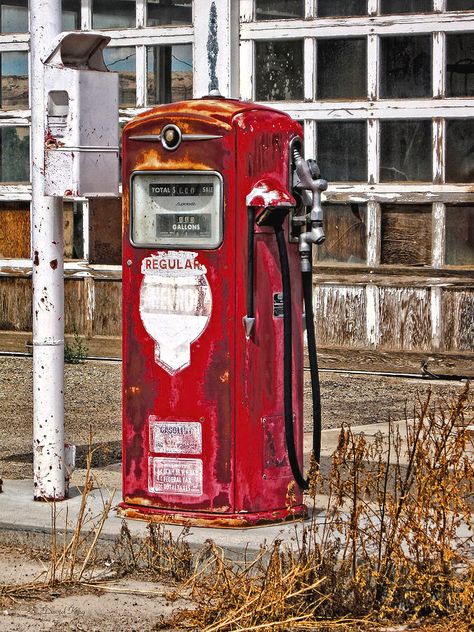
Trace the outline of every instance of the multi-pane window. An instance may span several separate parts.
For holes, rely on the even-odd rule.
[[[318,262],[408,266],[472,265],[472,194],[470,186],[474,180],[474,119],[471,100],[474,95],[474,14],[473,0],[319,0],[314,3],[253,1],[253,14],[248,8],[250,0],[246,0],[245,22],[241,24],[241,67],[246,68],[253,62],[254,73],[250,82],[241,71],[243,97],[274,104],[304,123],[306,155],[316,155],[323,175],[331,183],[327,192],[326,242],[318,254]],[[368,240],[355,245],[353,233],[365,229]],[[363,222],[356,223],[353,209],[364,208]],[[459,227],[459,252],[471,254],[457,254],[455,225]],[[281,20],[266,27],[264,20]],[[347,253],[348,246],[355,252],[352,258]],[[456,16],[446,15],[452,11],[463,13]]]
[[[61,0],[62,30],[113,29],[112,41],[104,50],[104,60],[110,71],[117,72],[119,76],[120,127],[146,107],[193,98],[193,13],[196,2],[190,0],[117,0]],[[0,0],[0,31],[3,35],[0,57],[0,187],[3,201],[0,207],[0,259],[19,258],[24,266],[31,255],[29,198],[31,194],[30,171],[30,145],[28,0]],[[63,206],[64,226],[65,261],[85,260],[92,265],[121,265],[121,200],[101,198],[88,200],[78,198],[65,201]],[[5,235],[15,235],[10,241]],[[146,28],[146,38],[141,37]]]

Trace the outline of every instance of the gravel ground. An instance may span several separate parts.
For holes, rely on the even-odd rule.
[[[96,452],[94,467],[100,467],[119,461],[121,453],[121,363],[116,361],[88,361],[84,364],[65,366],[65,439],[77,446],[76,467],[84,467],[84,457],[88,449],[90,436],[93,444],[105,444],[108,450]],[[323,420],[323,428],[338,427],[344,422],[354,425],[368,424],[386,420],[389,415],[393,419],[404,418],[406,406],[410,417],[417,394],[424,396],[430,387],[436,396],[449,397],[462,387],[463,382],[373,376],[330,372],[321,372],[321,381]],[[32,358],[3,356],[0,361],[0,474],[5,478],[32,478]],[[310,430],[310,395],[309,372],[305,370],[305,429]]]

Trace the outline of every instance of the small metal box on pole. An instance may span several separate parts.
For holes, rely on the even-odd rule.
[[[80,196],[91,197],[103,197],[118,196],[119,175],[118,170],[118,74],[109,72],[104,62],[103,50],[111,38],[97,33],[73,33],[61,33],[56,40],[44,66],[45,98],[45,194],[49,196],[70,197]]]

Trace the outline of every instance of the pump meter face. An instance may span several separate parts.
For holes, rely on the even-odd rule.
[[[217,248],[223,240],[223,186],[221,174],[214,172],[183,171],[179,172],[147,172],[134,172],[131,179],[131,239],[134,245],[148,247],[191,247],[205,249]]]

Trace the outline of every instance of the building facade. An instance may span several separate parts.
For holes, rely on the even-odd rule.
[[[63,29],[99,30],[111,36],[105,61],[120,77],[120,125],[145,109],[162,103],[203,96],[208,88],[207,46],[211,6],[216,8],[219,51],[218,74],[222,94],[270,104],[297,119],[304,128],[306,156],[317,156],[323,176],[331,183],[326,194],[326,243],[315,252],[314,271],[316,321],[322,366],[466,375],[473,372],[474,336],[474,6],[473,0],[214,0],[62,0]],[[23,350],[31,337],[31,289],[28,61],[29,57],[28,0],[0,0],[0,350]],[[108,199],[64,201],[66,334],[84,334],[91,353],[113,356],[120,353],[121,315],[121,200]]]

